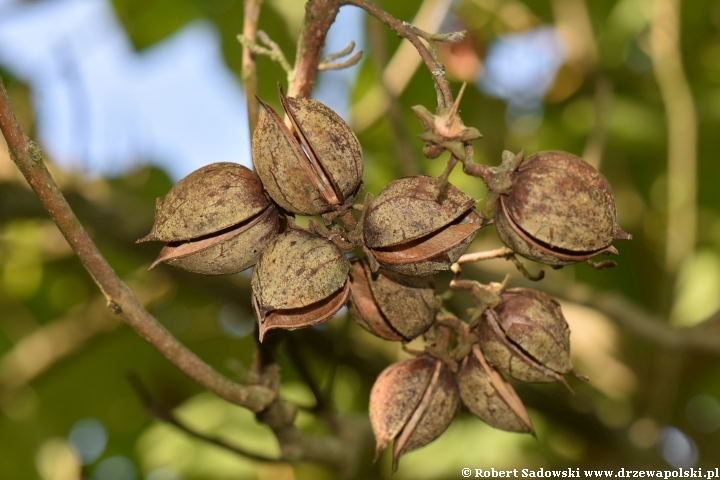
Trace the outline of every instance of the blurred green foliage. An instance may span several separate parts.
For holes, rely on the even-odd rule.
[[[195,428],[267,455],[278,453],[273,436],[249,414],[204,392],[134,333],[105,311],[100,293],[5,156],[0,156],[0,477],[10,479],[59,478],[78,461],[66,440],[78,420],[92,418],[101,422],[107,434],[107,446],[81,470],[85,477],[97,479],[104,461],[121,456],[131,460],[139,479],[333,478],[333,473],[317,465],[261,465],[191,438],[172,427],[147,418],[125,375],[133,370],[160,401]],[[684,68],[698,114],[697,244],[676,273],[666,270],[664,259],[667,210],[667,111],[658,87],[648,49],[648,21],[653,1],[630,0],[576,1],[587,9],[596,61],[586,70],[563,67],[547,99],[541,125],[527,134],[505,122],[505,103],[468,87],[461,108],[462,119],[486,136],[475,144],[475,161],[497,165],[502,149],[534,151],[559,148],[582,156],[599,124],[604,123],[600,169],[609,179],[617,198],[620,223],[635,239],[619,245],[618,267],[599,273],[582,264],[550,272],[537,288],[561,292],[583,285],[589,292],[614,291],[635,303],[660,323],[707,329],[708,335],[718,335],[720,296],[720,196],[715,185],[720,167],[714,156],[720,145],[720,0],[682,1],[682,49]],[[669,468],[656,441],[662,428],[674,425],[695,443],[701,468],[720,467],[720,361],[717,356],[686,350],[672,350],[628,330],[598,310],[567,301],[563,304],[573,331],[573,352],[576,369],[591,376],[590,384],[573,381],[574,396],[558,385],[516,385],[536,426],[538,440],[492,430],[464,411],[439,440],[402,460],[396,479],[460,478],[460,468]],[[155,197],[163,197],[172,185],[166,174],[145,167],[121,178],[87,180],[57,170],[53,172],[73,208],[117,273],[133,286],[155,316],[189,348],[230,378],[243,379],[251,359],[253,321],[247,274],[208,279],[163,267],[146,272],[159,247],[133,242],[150,231]],[[343,316],[321,327],[294,332],[312,373],[322,385],[334,384],[332,397],[340,411],[365,415],[370,387],[380,370],[403,355],[397,347],[370,337]],[[432,109],[436,98],[428,72],[419,68],[397,100],[400,116],[382,115],[358,133],[366,155],[366,189],[376,194],[387,182],[404,174],[397,143],[407,145],[421,172],[438,176],[447,157],[423,159],[419,123],[408,107],[419,103]],[[239,71],[241,49],[235,38],[242,30],[242,2],[233,0],[112,0],[117,13],[138,51],[151,46],[199,17],[212,22],[220,32],[226,62],[231,70]],[[500,34],[557,22],[563,1],[462,0],[455,7],[471,36],[472,51],[481,61],[490,41]],[[372,41],[350,97],[354,108],[380,83],[385,63],[401,43],[396,33],[368,25]],[[266,0],[259,24],[292,59],[303,8],[300,0]],[[310,408],[315,399],[282,349],[283,395]],[[259,96],[274,100],[283,72],[266,58],[258,58]],[[498,259],[463,271],[481,281],[499,281],[507,271],[524,284],[510,264]],[[33,119],[25,87],[3,75],[24,128],[32,133]],[[390,478],[390,457],[384,454],[374,467],[370,448],[357,478]],[[397,18],[411,22],[421,2],[377,1]],[[479,180],[464,176],[458,167],[449,179],[475,198],[483,199],[486,191]],[[493,229],[480,232],[471,251],[499,246]],[[307,412],[297,419],[301,428],[322,433],[324,425]],[[454,302],[458,312],[470,305],[466,298]]]

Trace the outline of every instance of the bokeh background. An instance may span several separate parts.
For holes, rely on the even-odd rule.
[[[534,286],[559,298],[571,327],[574,366],[591,381],[570,380],[574,395],[559,385],[515,384],[537,429],[537,439],[493,430],[464,410],[438,441],[402,459],[396,479],[460,478],[460,468],[611,469],[720,468],[720,195],[717,191],[720,161],[720,0],[637,0],[429,0],[406,2],[376,1],[393,15],[432,31],[469,30],[465,42],[437,49],[457,92],[462,81],[469,82],[461,107],[462,119],[485,134],[475,145],[476,162],[497,165],[502,151],[562,149],[583,157],[606,174],[616,196],[620,225],[635,238],[619,245],[618,267],[601,272],[582,264],[546,272],[546,278]],[[0,0],[0,71],[23,129],[43,146],[53,175],[102,252],[152,312],[181,341],[224,374],[240,380],[246,375],[253,347],[248,272],[224,278],[199,277],[163,266],[147,271],[160,246],[133,243],[150,230],[156,197],[163,197],[177,180],[205,164],[226,160],[251,165],[244,96],[239,78],[243,8],[241,0]],[[106,310],[104,300],[9,159],[0,136],[0,327],[0,477],[9,479],[188,480],[212,479],[330,479],[334,473],[316,465],[259,464],[229,453],[149,417],[127,378],[132,371],[157,398],[194,429],[272,456],[279,451],[271,433],[246,412],[203,391]],[[434,108],[435,96],[430,76],[409,44],[356,8],[344,6],[329,36],[327,52],[340,50],[352,39],[365,53],[359,66],[321,73],[314,96],[338,111],[355,130],[364,148],[366,190],[375,193],[395,177],[419,173],[439,175],[446,156],[432,161],[422,158],[421,126],[408,107],[419,104]],[[380,370],[405,356],[396,345],[373,339],[342,312],[324,326],[293,332],[295,350],[281,349],[283,396],[309,408],[315,401],[292,359],[299,353],[341,412],[366,415],[369,389]],[[304,7],[300,0],[265,0],[259,24],[292,60]],[[462,269],[467,277],[496,282],[511,272],[516,286],[529,284],[507,261],[494,260]],[[277,82],[285,83],[283,71],[266,58],[258,58],[259,95],[277,108]],[[371,445],[357,478],[391,478],[388,454],[373,467]],[[456,170],[449,179],[477,200],[486,197],[482,183]],[[469,251],[496,248],[499,243],[492,226],[480,233]],[[302,411],[297,423],[306,430],[323,432],[323,423]],[[465,297],[453,303],[459,314],[470,305]],[[439,290],[445,289],[450,276],[439,277]],[[526,261],[531,272],[542,267]]]

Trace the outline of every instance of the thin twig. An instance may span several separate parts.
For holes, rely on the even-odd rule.
[[[534,275],[529,272],[521,261],[517,257],[516,255],[512,255],[506,258],[513,263],[518,271],[520,271],[525,278],[532,281],[539,281],[543,279],[545,275],[544,270],[540,270],[538,273]]]
[[[421,41],[416,28],[405,22],[400,21],[375,5],[366,0],[343,0],[343,4],[350,4],[361,8],[373,16],[387,25],[400,36],[408,40],[417,50],[432,75],[436,89],[438,106],[443,108],[447,107],[453,103],[453,98],[449,83],[445,74],[444,67],[435,59],[426,45]]]
[[[151,416],[166,423],[170,424],[189,435],[205,442],[219,447],[248,459],[263,462],[282,462],[283,460],[269,457],[250,452],[238,446],[233,445],[218,437],[204,434],[197,431],[186,425],[175,416],[172,411],[153,398],[152,395],[139,378],[135,372],[130,371],[127,375],[128,380],[136,394],[142,403],[147,413]]]
[[[492,177],[490,166],[475,163],[473,157],[474,148],[471,141],[465,144],[465,156],[462,160],[464,173],[482,179],[486,184],[490,184]]]
[[[451,155],[447,162],[445,167],[438,178],[436,183],[436,187],[437,193],[441,196],[448,184],[448,180],[451,173],[458,161],[458,159],[455,155]]]
[[[319,63],[318,68],[320,70],[337,70],[350,67],[356,64],[361,60],[363,53],[361,50],[357,51],[349,58],[343,61],[332,63],[338,59],[351,54],[355,47],[355,42],[350,40],[350,43],[343,49],[337,52],[329,54]]]
[[[532,275],[525,267],[519,259],[517,259],[516,254],[512,249],[506,247],[502,247],[497,249],[486,251],[467,254],[462,255],[451,267],[451,271],[458,276],[461,272],[460,264],[469,263],[499,258],[503,258],[512,262],[515,266],[523,275],[526,278],[533,281],[538,281],[544,278],[544,271],[540,270],[538,274]]]
[[[507,247],[502,247],[497,249],[485,251],[470,253],[462,255],[457,261],[456,263],[461,264],[474,262],[492,259],[501,258],[505,258],[513,255],[516,253],[513,250]]]
[[[322,71],[331,70],[338,70],[351,67],[359,63],[362,58],[363,52],[361,49],[347,59],[343,61],[339,62],[331,63],[324,61],[319,64],[318,69]]]
[[[0,128],[6,140],[11,157],[30,185],[51,217],[103,294],[111,311],[124,319],[126,323],[183,372],[201,385],[224,399],[257,412],[265,408],[276,396],[275,392],[264,387],[240,385],[226,378],[190,351],[159,323],[142,305],[128,286],[122,282],[97,248],[77,218],[45,166],[40,148],[26,137],[19,125],[11,106],[4,84],[0,77]]]
[[[326,63],[330,63],[338,59],[346,56],[350,54],[354,49],[356,45],[354,41],[350,41],[348,45],[340,51],[329,54],[321,60],[320,65]]]
[[[405,22],[400,21],[367,0],[342,0],[344,4],[350,4],[361,8],[387,25],[402,37],[407,39],[417,50],[433,77],[437,95],[438,110],[448,108],[454,104],[452,92],[443,65],[438,62],[434,54],[421,40],[419,34],[437,41],[458,41],[465,33],[457,32],[453,34],[437,35],[425,32]],[[474,163],[473,158],[473,147],[471,141],[464,142],[465,150],[464,158],[451,159],[446,173],[448,176],[458,159],[463,162],[463,170],[466,174],[480,178],[487,184],[491,181],[491,172],[487,166]]]
[[[394,115],[393,111],[397,100],[405,89],[421,64],[422,60],[413,44],[406,40],[400,43],[390,59],[382,61],[378,71],[382,73],[382,78],[379,84],[367,90],[353,105],[351,111],[353,127],[356,133],[361,133],[381,118],[390,110],[390,115]],[[452,0],[422,0],[416,13],[410,23],[425,31],[437,31],[452,5]],[[370,22],[366,25],[370,31],[375,28],[376,22]],[[369,40],[373,34],[368,32]],[[399,139],[396,144],[403,143]]]
[[[263,31],[261,30],[256,33],[261,42],[268,46],[272,55],[271,54],[271,58],[278,62],[281,67],[287,72],[289,76],[294,74],[293,70],[290,64],[287,60],[284,54],[277,43],[271,40],[271,38]]]
[[[266,56],[271,60],[276,63],[286,72],[288,84],[292,84],[295,76],[295,72],[277,43],[271,40],[269,36],[263,31],[258,31],[257,36],[266,47],[261,46],[243,35],[238,35],[237,38],[240,43],[254,54]]]
[[[440,34],[430,33],[423,30],[413,25],[409,25],[415,34],[427,41],[430,42],[455,43],[459,43],[463,41],[467,33],[465,30],[461,31],[453,32],[445,34]]]

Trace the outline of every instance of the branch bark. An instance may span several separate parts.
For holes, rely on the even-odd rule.
[[[248,121],[251,137],[259,120],[259,104],[256,98],[257,92],[257,82],[256,65],[254,55],[247,46],[243,45],[242,58],[242,67],[241,76],[245,92],[248,115]],[[264,0],[245,0],[244,8],[243,31],[243,36],[254,43],[257,37],[257,28],[261,7]]]
[[[449,83],[445,75],[444,68],[433,56],[425,45],[421,40],[419,34],[429,38],[433,35],[423,32],[407,23],[400,21],[372,3],[366,0],[343,0],[342,3],[356,6],[363,9],[368,13],[384,23],[393,30],[400,36],[408,40],[417,50],[428,69],[432,74],[437,94],[438,107],[449,107],[453,102],[453,98]]]
[[[262,410],[277,396],[274,391],[262,386],[245,386],[234,382],[222,375],[185,347],[146,310],[126,284],[122,282],[104,258],[74,213],[45,166],[40,148],[25,136],[12,109],[4,84],[0,77],[0,129],[6,140],[11,158],[28,182],[51,217],[103,294],[111,311],[121,316],[125,322],[183,372],[205,388],[224,399],[257,412]]]
[[[335,20],[341,4],[338,0],[315,0],[306,2],[305,19],[300,34],[296,52],[295,67],[296,75],[294,81],[288,88],[288,97],[309,97],[318,73],[318,68],[329,28]]]

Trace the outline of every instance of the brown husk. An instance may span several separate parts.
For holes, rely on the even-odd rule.
[[[365,261],[355,261],[351,273],[352,290],[349,303],[350,311],[362,327],[374,334],[391,341],[411,340],[425,332],[433,323],[436,310],[439,306],[434,289],[434,280],[432,276],[422,277],[412,277],[381,269],[373,275]]]
[[[264,325],[271,314],[289,316],[295,323],[277,318],[270,323],[276,328],[297,328],[325,320],[342,306],[349,292],[348,276],[350,265],[344,253],[332,242],[315,234],[302,230],[291,229],[280,235],[266,248],[255,267],[251,281],[254,305],[260,327],[267,329]],[[330,313],[325,308],[317,309],[323,302],[331,300],[334,309],[337,292],[347,290],[337,308]],[[315,312],[319,317],[313,321],[308,312]],[[301,309],[312,307],[306,311]]]
[[[496,315],[492,308],[487,308],[484,313],[482,319],[478,325],[478,335],[480,347],[488,362],[504,374],[522,381],[532,383],[544,383],[556,381],[561,383],[569,389],[569,387],[561,374],[544,366],[530,356],[510,340],[499,325]]]
[[[371,390],[369,404],[369,416],[371,425],[376,441],[376,461],[381,453],[400,433],[421,401],[433,375],[437,362],[431,357],[425,355],[392,364],[380,373]]]
[[[371,249],[370,251],[379,264],[393,271],[407,275],[418,276],[432,275],[441,271],[447,270],[467,249],[478,230],[484,225],[482,218],[476,210],[472,209],[465,214],[457,221],[423,237],[401,244],[394,245],[390,247]]]
[[[163,263],[196,273],[207,275],[220,275],[237,273],[255,264],[267,244],[277,235],[279,228],[279,219],[277,211],[271,203],[263,212],[250,220],[217,235],[213,235],[202,239],[171,243],[165,246],[150,268]]]
[[[456,415],[461,401],[456,383],[450,370],[446,364],[436,359],[433,374],[420,402],[395,440],[393,448],[393,473],[397,470],[400,457],[404,454],[422,447],[430,443],[440,436],[449,426]]]
[[[566,152],[548,151],[537,153],[523,160],[509,176],[512,187],[500,195],[495,216],[496,229],[502,241],[521,255],[536,261],[555,266],[560,266],[584,261],[601,254],[616,254],[617,250],[611,245],[614,239],[631,239],[617,224],[615,203],[610,186],[602,174],[578,157]]]
[[[259,100],[263,108],[252,139],[253,163],[269,195],[284,209],[290,212],[303,215],[317,215],[346,208],[352,197],[358,193],[362,178],[363,163],[362,152],[359,142],[349,126],[336,114],[320,102],[310,99],[297,99],[286,97],[281,88],[280,93],[281,103],[293,126],[297,136],[293,134],[280,117],[268,104]]]
[[[364,214],[363,230],[364,244],[371,249],[382,249],[407,243],[439,231],[462,217],[471,210],[476,202],[453,185],[448,184],[444,194],[438,199],[435,177],[415,176],[401,178],[389,183],[371,203]]]
[[[213,164],[200,168],[179,181],[170,191],[163,201],[157,199],[156,206],[155,221],[150,234],[137,242],[154,241],[174,242],[196,239],[224,230],[256,216],[271,204],[270,200],[264,192],[262,183],[257,175],[242,165],[227,162]]]
[[[343,288],[326,298],[314,304],[308,306],[295,309],[277,310],[265,313],[264,320],[260,322],[259,329],[259,340],[262,342],[266,333],[270,330],[277,329],[294,329],[321,324],[333,317],[337,312],[346,302],[350,291],[350,284],[348,280]],[[261,313],[254,294],[252,298],[253,307],[259,319],[261,317]]]
[[[457,375],[460,397],[467,408],[476,416],[492,427],[507,431],[534,434],[534,428],[527,412],[521,400],[510,384],[496,371],[486,361],[478,345],[474,345],[471,353],[464,358]]]
[[[365,330],[386,340],[393,341],[402,341],[404,338],[390,326],[383,316],[378,307],[372,294],[368,280],[363,266],[361,261],[357,261],[352,264],[350,275],[351,292],[348,303],[348,307],[352,316]]]

